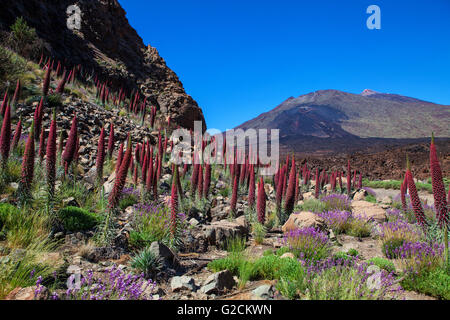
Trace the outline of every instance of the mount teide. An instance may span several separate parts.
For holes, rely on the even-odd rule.
[[[280,150],[287,152],[305,153],[320,155],[355,152],[364,150],[377,151],[406,144],[423,142],[431,136],[431,132],[435,133],[436,137],[450,138],[450,106],[441,105],[395,94],[380,93],[367,89],[358,95],[335,90],[321,90],[295,98],[291,97],[272,110],[242,124],[235,129],[280,129]]]

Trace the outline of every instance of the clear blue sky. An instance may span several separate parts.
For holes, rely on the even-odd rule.
[[[198,103],[204,112],[208,127],[223,130],[233,127],[275,107],[290,96],[297,96],[321,89],[336,89],[354,93],[359,93],[366,88],[389,93],[396,93],[439,103],[450,105],[450,0],[417,1],[413,0],[316,0],[312,1],[290,0],[267,1],[263,0],[178,0],[164,1],[118,0],[126,11],[130,23],[138,32],[146,44],[156,47],[171,69],[177,73],[186,90]],[[366,28],[367,6],[377,4],[381,9],[381,30],[370,30]]]

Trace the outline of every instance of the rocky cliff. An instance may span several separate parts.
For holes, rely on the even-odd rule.
[[[114,84],[118,86],[125,86],[130,89],[139,89],[148,99],[153,104],[164,114],[171,117],[173,124],[188,128],[193,128],[193,120],[202,121],[206,130],[206,125],[202,111],[194,99],[185,92],[182,84],[175,73],[169,68],[156,49],[150,45],[146,46],[141,38],[128,22],[125,11],[116,0],[94,0],[84,1],[62,0],[0,0],[0,29],[7,30],[17,17],[22,16],[30,26],[36,29],[37,34],[45,43],[46,53],[69,64],[80,64],[86,68],[90,68],[98,74],[108,78]],[[67,16],[66,11],[68,6],[76,4],[81,10],[81,29],[73,31],[67,28]]]

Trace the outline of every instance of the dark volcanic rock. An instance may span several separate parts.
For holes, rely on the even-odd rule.
[[[140,89],[145,95],[150,103],[156,106],[166,116],[171,116],[173,126],[179,125],[188,128],[194,128],[193,120],[202,121],[205,130],[206,126],[202,111],[191,97],[185,93],[183,86],[174,72],[168,68],[164,60],[153,47],[144,45],[143,41],[134,29],[130,26],[126,17],[126,13],[117,0],[102,0],[80,1],[64,0],[54,1],[24,0],[2,1],[2,10],[0,10],[0,30],[8,31],[10,25],[14,23],[16,18],[22,16],[30,26],[36,29],[37,34],[46,44],[47,54],[58,60],[74,65],[82,64],[83,68],[94,70],[109,80],[119,89],[123,84],[130,89]],[[67,27],[67,7],[75,4],[81,9],[81,30],[70,31]]]

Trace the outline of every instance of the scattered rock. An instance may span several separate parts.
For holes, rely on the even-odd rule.
[[[290,258],[295,259],[295,258],[294,254],[290,252],[287,252],[283,254],[280,258],[282,259],[286,258]]]
[[[227,239],[238,238],[238,237],[242,238],[247,237],[248,233],[248,229],[241,225],[236,222],[232,222],[227,220],[222,220],[220,221],[214,222],[210,225],[206,227],[205,235],[208,240],[210,244],[218,246],[225,245],[227,240]]]
[[[262,285],[252,291],[253,294],[258,297],[264,299],[273,299],[273,298],[275,291],[273,285]]]
[[[283,225],[282,230],[284,233],[301,228],[305,228],[312,227],[322,229],[324,228],[325,224],[323,219],[315,214],[314,213],[305,211],[306,212],[295,213],[291,214],[287,222]]]
[[[372,219],[377,222],[381,223],[385,221],[387,219],[385,210],[373,203],[365,201],[352,201],[352,205],[353,209],[352,211],[355,216],[358,216],[363,217],[368,221]]]
[[[356,193],[353,198],[354,201],[357,201],[364,200],[366,195],[367,195],[367,191],[363,189],[362,189]]]
[[[197,287],[195,284],[195,280],[191,277],[187,276],[177,276],[171,279],[171,288],[173,292],[177,292],[182,290],[186,290],[195,291]]]
[[[176,268],[179,264],[178,260],[172,250],[162,243],[154,241],[150,246],[150,250],[155,256],[160,258],[163,263],[163,265],[169,268]]]
[[[207,278],[203,286],[200,291],[206,294],[218,294],[222,292],[226,289],[227,290],[231,290],[236,283],[233,276],[229,270],[225,270],[220,272],[219,272],[212,275]]]

